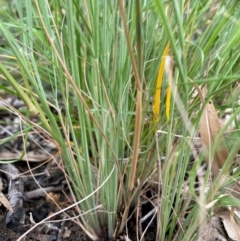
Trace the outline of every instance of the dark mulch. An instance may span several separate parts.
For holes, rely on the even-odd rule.
[[[70,197],[69,190],[65,184],[63,191],[53,192],[48,192],[48,195],[43,196],[42,194],[38,197],[29,199],[23,196],[23,204],[20,209],[22,213],[18,215],[20,222],[6,224],[8,210],[3,206],[0,207],[0,240],[16,241],[22,235],[32,228],[35,224],[40,222],[44,219],[64,208],[70,205],[71,195]],[[26,234],[22,240],[31,241],[35,241],[39,240],[44,241],[72,241],[89,240],[88,238],[78,225],[71,220],[77,213],[75,209],[73,208],[57,215],[42,224],[39,225],[28,234]],[[37,184],[30,178],[24,182],[24,191],[23,195],[27,194],[39,188]],[[7,197],[9,185],[7,184],[3,190],[3,192]],[[23,163],[20,162],[14,166],[22,167],[18,169],[23,169]],[[38,169],[35,169],[34,173],[38,173]],[[51,180],[53,184],[55,180]],[[3,182],[6,183],[7,179]],[[58,182],[56,185],[60,185]],[[35,194],[39,196],[39,193]]]
[[[61,221],[59,224],[55,223],[54,225],[55,227],[60,226],[60,229],[63,229],[63,234],[58,231],[50,230],[50,227],[47,227],[47,225],[43,225],[29,234],[25,236],[26,237],[21,240],[30,241],[73,241],[71,240],[78,241],[90,241],[88,237],[85,234],[80,228],[80,227],[75,224],[74,223],[69,221],[70,222],[64,222],[63,226],[61,228]],[[1,211],[0,218],[0,241],[15,241],[28,230],[33,225],[29,224],[27,225],[25,224],[20,224],[16,227],[13,229],[6,228],[5,221],[5,210],[1,208],[0,213]]]

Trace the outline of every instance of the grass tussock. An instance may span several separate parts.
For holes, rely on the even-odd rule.
[[[238,0],[222,1],[161,1],[157,0],[147,1],[89,1],[20,0],[16,1],[1,1],[0,42],[0,76],[2,93],[15,95],[22,99],[28,108],[28,113],[15,112],[32,128],[41,128],[58,146],[65,169],[81,215],[79,219],[81,226],[93,240],[104,237],[117,238],[126,228],[133,209],[138,211],[134,213],[136,222],[138,240],[144,233],[140,221],[141,215],[139,209],[150,198],[157,211],[151,216],[156,222],[156,240],[196,240],[200,231],[219,207],[235,206],[235,199],[227,193],[225,188],[239,178],[239,169],[227,179],[226,176],[232,168],[240,143],[238,136],[239,94],[239,49],[240,41],[239,22],[240,6]],[[218,117],[222,117],[226,109],[231,109],[232,114],[228,122],[223,124],[207,150],[209,164],[200,191],[196,191],[196,181],[200,169],[206,158],[206,154],[194,155],[193,150],[197,148],[199,125],[204,108],[210,100],[214,103]],[[212,180],[211,165],[217,150],[218,140],[233,124],[236,131],[224,136],[228,153],[227,158],[220,168],[224,171]],[[40,123],[33,125],[30,120],[30,116],[37,116]],[[207,87],[207,92],[202,102],[200,97],[203,86]]]

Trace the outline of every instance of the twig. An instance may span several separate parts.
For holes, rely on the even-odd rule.
[[[41,197],[45,197],[47,194],[47,192],[53,192],[60,191],[64,189],[64,187],[65,186],[61,185],[57,187],[53,186],[46,187],[44,188],[40,188],[33,191],[31,191],[24,193],[24,198],[29,199],[37,198]]]
[[[7,228],[12,228],[16,227],[19,223],[21,219],[23,211],[22,207],[23,205],[23,183],[22,178],[19,178],[19,174],[20,174],[17,168],[12,164],[5,164],[0,166],[0,170],[4,171],[7,177],[9,182],[8,197],[9,202],[13,209],[13,212],[9,211],[7,213],[6,219],[5,223]]]

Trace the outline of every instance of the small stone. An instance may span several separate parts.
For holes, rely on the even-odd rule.
[[[63,235],[62,236],[63,239],[69,238],[71,235],[71,230],[70,230],[66,227],[65,226],[65,230]]]

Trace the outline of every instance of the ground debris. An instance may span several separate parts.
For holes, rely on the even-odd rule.
[[[206,224],[200,231],[197,241],[233,241],[233,240],[229,238],[227,233],[223,225],[222,220],[218,217],[214,216],[209,223]]]

